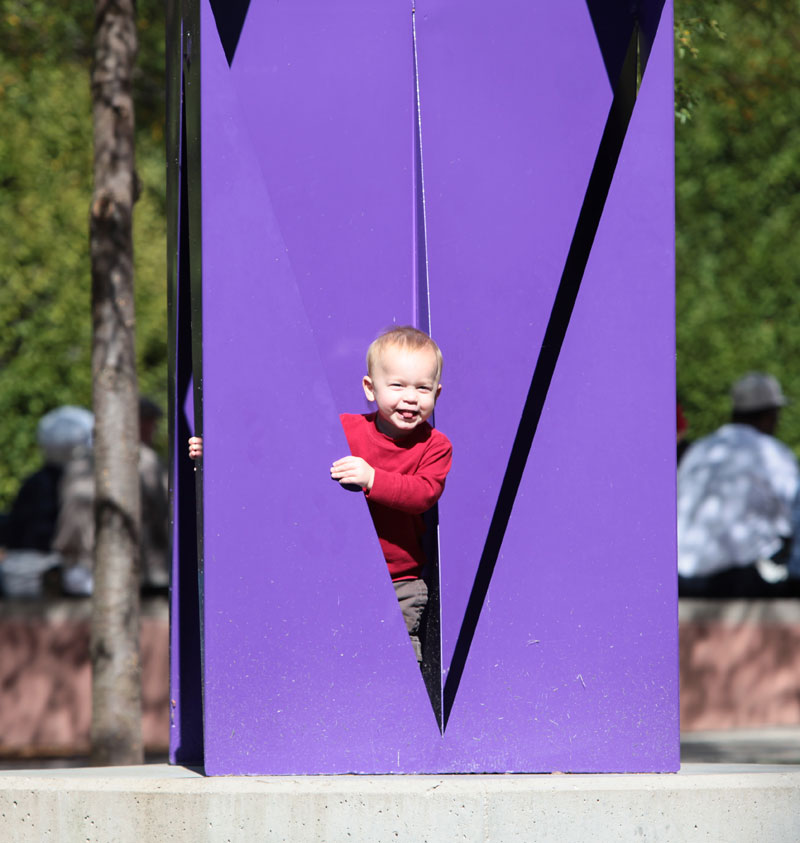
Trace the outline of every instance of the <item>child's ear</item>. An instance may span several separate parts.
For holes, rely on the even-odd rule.
[[[435,391],[435,396],[434,401],[438,400],[440,394],[442,389],[442,384],[440,383],[441,384],[437,384]]]
[[[372,380],[369,375],[365,375],[362,381],[362,385],[364,390],[365,395],[368,401],[373,402],[375,401],[374,389]]]

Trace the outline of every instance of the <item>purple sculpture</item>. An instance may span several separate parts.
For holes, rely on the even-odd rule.
[[[171,12],[171,168],[176,532],[173,599],[173,761],[203,764],[208,774],[423,773],[529,771],[671,771],[679,764],[674,493],[672,54],[671,6],[660,1],[542,3],[409,0],[305,0],[252,4],[202,1]],[[347,451],[338,413],[367,411],[360,386],[366,346],[383,328],[406,322],[431,332],[444,352],[443,392],[434,419],[454,444],[454,459],[429,552],[434,597],[423,672],[417,666],[365,503],[331,484],[327,468]],[[194,420],[206,443],[199,479],[199,555],[195,541],[193,471],[184,456],[190,374],[194,383]]]

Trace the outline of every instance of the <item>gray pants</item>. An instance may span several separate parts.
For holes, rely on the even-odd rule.
[[[418,663],[422,663],[422,651],[419,635],[422,619],[428,600],[428,590],[425,581],[419,578],[406,580],[392,581],[413,647],[415,651]]]

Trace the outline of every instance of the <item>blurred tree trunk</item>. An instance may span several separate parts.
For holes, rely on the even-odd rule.
[[[92,364],[95,423],[95,515],[96,537],[91,643],[93,713],[91,727],[92,763],[100,765],[138,764],[143,762],[139,644],[139,576],[140,492],[138,474],[138,394],[135,361],[135,333],[133,283],[132,213],[138,190],[135,170],[132,78],[137,49],[135,0],[95,0],[95,36],[91,77],[94,136],[94,190],[90,213],[93,334]]]

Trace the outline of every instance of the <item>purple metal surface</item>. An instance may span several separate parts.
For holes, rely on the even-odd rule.
[[[449,0],[426,0],[418,4],[417,21],[428,228],[432,332],[445,353],[443,398],[437,408],[437,425],[456,443],[453,467],[440,506],[440,534],[443,589],[444,665],[450,660],[536,360],[612,98],[601,55],[584,1],[574,0],[559,4],[532,4],[523,11],[518,3],[505,0],[493,4],[490,17],[484,4],[459,4],[457,13]]]
[[[205,552],[205,766],[208,774],[582,770],[669,770],[677,767],[677,685],[672,497],[674,476],[672,341],[671,26],[664,16],[491,585],[444,735],[440,735],[363,501],[338,489],[327,476],[331,461],[347,452],[337,413],[362,409],[360,385],[366,344],[386,323],[414,321],[417,230],[413,137],[414,83],[410,3],[303,2],[252,5],[229,68],[208,2],[201,5],[203,236],[203,373]],[[416,18],[433,334],[445,350],[444,388],[436,423],[454,441],[454,467],[440,506],[445,668],[449,662],[613,94],[586,4],[572,0],[559,5],[418,0]]]
[[[412,262],[414,172],[410,146],[413,108],[413,60],[408,2],[378,3],[362,0],[345,4],[320,0],[296,0],[290,3],[252,4],[230,73],[231,91],[237,98],[243,122],[241,126],[259,159],[251,178],[260,176],[277,219],[294,278],[339,413],[368,410],[360,383],[367,346],[385,326],[414,321]]]
[[[670,20],[666,14],[644,79],[548,397],[448,727],[448,737],[465,741],[479,726],[487,743],[498,747],[513,734],[510,768],[585,771],[678,769],[679,757],[675,552],[673,515],[675,474],[671,412],[674,396],[673,222],[672,63]],[[492,414],[486,422],[499,463],[508,449],[503,428],[518,418],[520,377],[515,379],[498,364],[481,368],[477,355],[459,395],[491,396]],[[443,590],[449,596],[457,560],[476,557],[457,540],[479,515],[466,488],[475,472],[454,473],[440,508]],[[487,344],[506,355],[510,367],[527,358],[525,325],[519,321]],[[473,455],[464,453],[472,439],[466,425],[456,433],[462,464],[482,466],[491,457],[489,447]],[[438,424],[450,433],[450,414],[467,409],[442,402]],[[459,612],[442,606],[446,630],[459,620]],[[504,327],[513,324],[513,312],[501,314]],[[431,209],[430,241],[436,242]]]
[[[373,3],[354,3],[327,17],[324,4],[310,4],[321,16],[298,14],[298,4],[275,5],[272,10],[294,9],[290,32],[308,33],[311,19],[321,22],[316,47],[300,64],[307,74],[293,83],[301,93],[278,104],[280,120],[264,107],[265,129],[298,122],[297,135],[267,157],[256,141],[267,141],[252,111],[261,111],[265,79],[237,76],[252,48],[260,62],[272,54],[249,35],[264,6],[252,9],[230,73],[206,6],[202,20],[203,120],[205,543],[205,765],[208,773],[303,772],[403,769],[407,748],[422,745],[437,729],[365,503],[330,481],[330,462],[348,451],[337,413],[364,407],[359,396],[365,346],[385,322],[410,320],[410,283],[397,290],[398,278],[410,276],[411,175],[408,139],[410,54],[407,25],[400,29],[393,9],[376,21]],[[373,52],[355,50],[362,14],[376,33],[388,33],[371,47],[398,62],[375,63]],[[415,724],[388,752],[387,725]],[[326,113],[321,124],[307,122],[318,107]],[[290,63],[283,59],[265,62],[267,69]],[[318,87],[326,75],[336,84]],[[387,112],[396,103],[397,121]]]

